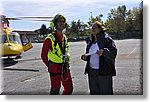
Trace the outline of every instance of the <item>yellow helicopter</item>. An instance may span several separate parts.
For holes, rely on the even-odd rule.
[[[4,15],[0,15],[1,19],[1,32],[0,30],[1,34],[0,35],[1,41],[0,46],[1,44],[0,48],[1,46],[0,53],[1,57],[6,57],[10,58],[13,57],[17,58],[21,58],[21,54],[26,51],[30,50],[33,46],[31,42],[28,38],[26,34],[20,34],[11,30],[9,27],[9,21],[7,20],[22,20],[22,18],[35,18],[33,17],[24,17],[20,18],[22,17],[18,18],[6,18],[6,16]],[[43,18],[41,17],[36,17],[39,18]],[[48,17],[51,18],[53,17]],[[43,21],[45,20],[40,20]],[[35,19],[34,21],[36,21]]]

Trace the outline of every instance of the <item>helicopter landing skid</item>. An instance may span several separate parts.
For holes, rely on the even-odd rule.
[[[3,58],[2,61],[2,67],[8,67],[16,64],[17,63],[19,62],[17,61],[13,58]]]
[[[20,57],[22,56],[16,57],[18,56],[14,57],[11,56],[7,57],[3,57],[1,58],[2,60],[3,65],[4,64],[8,64],[16,62],[15,58],[16,59],[22,58]]]
[[[8,58],[10,57],[3,59],[3,64],[6,64],[11,63],[15,61],[14,58]]]

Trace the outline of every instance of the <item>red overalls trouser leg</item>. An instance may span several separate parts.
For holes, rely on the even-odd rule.
[[[51,80],[51,87],[50,94],[53,95],[59,94],[60,89],[61,85],[61,82],[64,88],[63,93],[61,94],[65,95],[69,95],[72,94],[73,89],[73,85],[70,70],[68,73],[64,73],[68,76],[67,80],[63,80],[62,76],[60,75],[51,76],[50,78]]]

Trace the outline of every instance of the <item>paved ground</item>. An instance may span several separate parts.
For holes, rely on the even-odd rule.
[[[50,86],[49,75],[46,67],[42,62],[40,57],[40,53],[42,45],[41,43],[34,43],[33,45],[33,49],[27,52],[23,53],[23,57],[10,64],[4,64],[0,72],[2,76],[1,79],[3,91],[2,94],[42,94],[47,95],[49,94]],[[117,77],[116,75],[114,78],[114,94],[117,95],[138,95],[143,94],[143,86],[142,81],[143,83],[142,72],[143,68],[142,61],[142,53],[143,55],[142,46],[142,40],[136,39],[132,39],[128,40],[117,40],[115,41],[118,49],[118,54],[116,60]],[[80,59],[80,56],[84,53],[85,49],[85,42],[70,42],[71,64],[71,70],[73,79],[74,89],[73,94],[76,95],[89,95],[88,82],[87,77],[88,76],[83,74],[85,65],[85,62]]]

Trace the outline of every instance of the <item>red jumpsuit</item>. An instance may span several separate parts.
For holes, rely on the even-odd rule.
[[[50,48],[51,52],[53,50],[52,47],[52,43],[50,39],[46,39],[43,44],[41,55],[41,57],[43,61],[48,68],[49,74],[50,72],[51,87],[50,94],[59,94],[60,89],[61,85],[61,82],[64,88],[63,93],[63,95],[67,95],[72,94],[73,89],[73,85],[70,70],[68,73],[67,72],[65,76],[68,76],[67,80],[63,80],[61,75],[58,73],[61,73],[61,65],[59,64],[55,64],[50,67],[48,67],[49,61],[47,55]],[[62,44],[62,41],[63,33],[61,34],[62,36],[60,36],[55,30],[55,35],[57,36],[58,40],[59,43]],[[53,75],[51,75],[51,73],[56,73]]]

